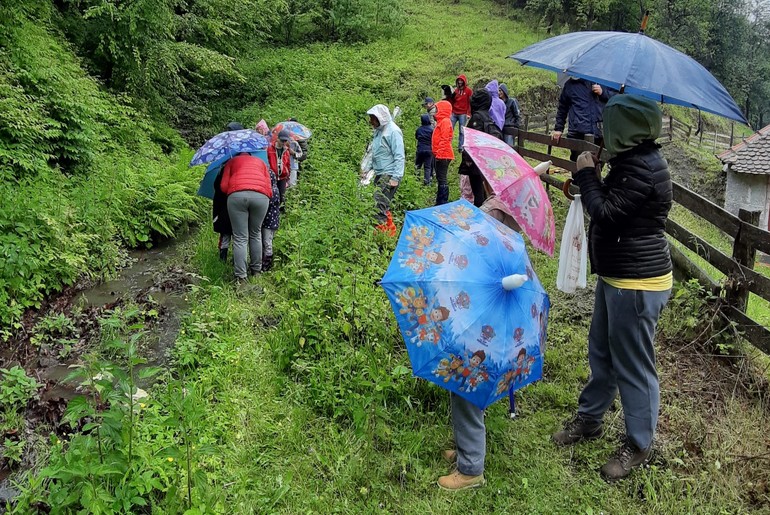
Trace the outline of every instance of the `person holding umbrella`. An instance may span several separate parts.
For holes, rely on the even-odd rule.
[[[262,271],[262,224],[269,206],[269,200],[272,195],[271,181],[267,167],[263,161],[246,153],[240,153],[225,163],[220,186],[223,193],[227,195],[227,207],[233,231],[233,250],[234,272],[237,283],[241,283],[247,281],[247,245],[249,257],[248,271],[254,276]]]
[[[609,89],[581,78],[570,77],[564,84],[560,95],[554,128],[551,134],[552,140],[558,143],[562,135],[567,121],[569,129],[567,133],[567,138],[582,139],[587,135],[594,135],[596,145],[601,145],[602,135],[602,110],[612,94]],[[570,156],[570,160],[575,161],[579,152],[572,150]]]
[[[468,126],[473,129],[489,134],[501,140],[503,139],[503,134],[493,120],[490,114],[490,109],[492,105],[492,97],[489,91],[485,89],[479,89],[473,93],[470,102],[470,106],[472,113]],[[459,174],[468,176],[474,199],[473,202],[476,207],[480,207],[483,203],[486,197],[484,186],[484,179],[478,167],[470,157],[467,152],[463,152],[459,170]]]
[[[611,97],[604,111],[603,133],[605,149],[613,156],[609,162],[610,170],[603,182],[596,172],[596,156],[585,151],[578,158],[573,180],[580,188],[583,204],[591,218],[589,234],[589,253],[592,271],[599,276],[595,294],[595,304],[588,340],[588,354],[591,376],[579,397],[577,414],[552,438],[558,445],[568,445],[602,436],[602,418],[619,392],[625,418],[626,438],[616,454],[601,469],[602,476],[609,481],[619,480],[649,460],[658,418],[660,395],[655,362],[654,339],[658,318],[668,299],[672,285],[672,264],[664,231],[667,217],[672,204],[672,183],[667,164],[655,140],[661,133],[661,111],[653,100],[635,95],[622,94]]]

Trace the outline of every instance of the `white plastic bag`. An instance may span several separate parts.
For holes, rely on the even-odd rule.
[[[560,248],[559,263],[556,286],[560,290],[566,293],[574,293],[577,288],[585,288],[587,276],[587,241],[585,232],[583,208],[580,195],[575,195],[568,212]]]

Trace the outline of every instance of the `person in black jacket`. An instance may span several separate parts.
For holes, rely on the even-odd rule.
[[[431,118],[429,114],[421,114],[421,126],[416,130],[415,135],[417,145],[414,166],[415,164],[415,172],[419,175],[421,167],[423,171],[423,185],[430,185],[432,180],[434,159],[432,151],[432,138],[435,126],[431,124]]]
[[[510,128],[520,128],[520,109],[516,98],[509,96],[509,91],[506,84],[500,84],[499,89],[499,98],[505,103],[506,109],[505,115],[504,130]],[[514,144],[514,139],[513,135],[504,134],[506,144],[513,146]]]
[[[667,217],[672,204],[672,184],[667,164],[655,140],[661,133],[661,111],[654,101],[639,96],[622,94],[611,98],[604,111],[604,141],[607,151],[614,156],[609,162],[610,170],[603,182],[597,175],[594,155],[585,151],[578,158],[573,180],[580,188],[583,203],[590,217],[589,252],[592,272],[599,276],[596,288],[594,312],[589,333],[588,354],[591,376],[580,396],[577,416],[552,437],[557,444],[568,445],[602,436],[602,417],[619,391],[625,417],[626,439],[616,455],[601,468],[604,479],[616,480],[627,476],[633,468],[648,462],[657,424],[660,394],[655,362],[654,336],[659,315],[667,302],[672,285],[672,264],[664,231]]]
[[[219,256],[221,261],[226,262],[232,235],[232,228],[227,208],[227,195],[221,190],[222,168],[217,175],[214,182],[214,194],[212,206],[213,226],[213,230],[221,235],[218,242]]]
[[[471,117],[467,127],[484,132],[502,140],[503,134],[491,118],[489,112],[492,102],[492,98],[489,92],[485,89],[479,88],[473,94],[470,101]],[[462,152],[462,160],[459,167],[459,173],[468,176],[474,197],[474,205],[479,208],[486,198],[484,186],[484,179],[479,169],[470,157],[466,152]]]
[[[602,113],[606,104],[615,91],[581,78],[569,78],[562,87],[553,131],[550,135],[554,141],[558,143],[568,120],[568,127],[567,138],[582,139],[587,135],[594,135],[596,145],[600,145],[603,137],[602,126]],[[571,151],[570,160],[575,161],[578,155],[578,151]]]

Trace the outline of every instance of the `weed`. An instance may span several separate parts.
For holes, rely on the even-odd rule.
[[[0,368],[0,399],[0,403],[4,411],[17,411],[23,409],[27,404],[35,395],[41,385],[33,378],[26,375],[26,371],[17,365],[9,369]]]

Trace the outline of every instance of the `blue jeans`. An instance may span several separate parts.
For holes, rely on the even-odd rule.
[[[464,129],[468,119],[468,116],[465,114],[456,114],[452,113],[450,117],[450,120],[454,131],[455,124],[459,121],[460,124],[459,129],[459,139],[458,150],[462,151],[464,143]]]

